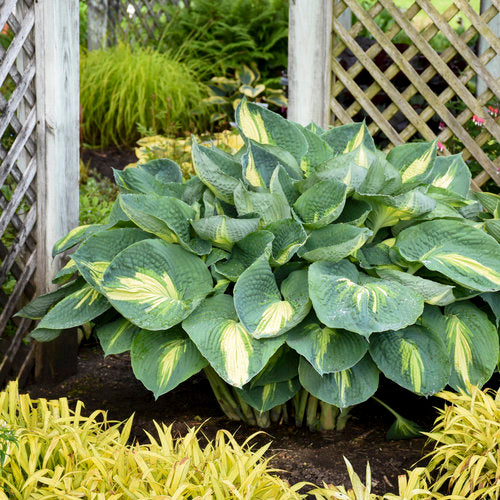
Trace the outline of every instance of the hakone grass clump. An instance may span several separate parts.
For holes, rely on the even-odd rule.
[[[80,97],[82,108],[82,126],[84,142],[90,145],[104,147],[112,145],[120,146],[124,145],[133,146],[136,140],[140,138],[139,129],[150,130],[163,134],[173,134],[181,130],[205,130],[208,123],[208,113],[202,104],[203,98],[207,96],[206,88],[200,81],[196,73],[188,64],[181,62],[174,56],[167,52],[161,53],[150,48],[131,47],[124,43],[116,46],[92,51],[82,54],[80,68]]]
[[[343,429],[351,407],[367,400],[377,392],[380,373],[411,392],[428,397],[448,386],[465,390],[470,383],[480,386],[490,379],[499,361],[500,196],[470,191],[471,174],[460,155],[436,157],[436,142],[399,145],[386,154],[377,149],[363,122],[324,130],[313,124],[305,128],[253,103],[240,102],[235,119],[246,146],[234,154],[193,143],[192,154],[196,175],[183,183],[180,166],[169,160],[158,160],[114,173],[120,192],[107,223],[77,227],[55,245],[54,255],[79,246],[54,281],[65,285],[27,305],[18,315],[41,321],[31,335],[39,341],[55,339],[62,331],[91,321],[106,355],[130,351],[133,372],[157,398],[203,369],[223,410],[229,417],[265,427],[274,422],[294,421],[312,428]]]
[[[269,466],[269,458],[265,457],[269,444],[257,449],[252,445],[253,435],[240,445],[228,431],[219,430],[214,440],[204,445],[198,435],[203,428],[189,428],[184,438],[173,437],[172,427],[155,423],[155,436],[148,434],[145,444],[129,443],[132,418],[123,423],[109,421],[106,412],[97,410],[87,417],[83,415],[83,405],[79,400],[73,410],[65,397],[50,401],[44,399],[32,400],[28,394],[19,394],[17,384],[12,381],[0,395],[0,416],[4,425],[15,437],[15,443],[10,443],[0,473],[0,499],[20,499],[75,498],[117,500],[126,499],[169,498],[175,499],[194,498],[219,500],[249,498],[298,499],[306,497],[297,493],[305,483],[291,487],[276,475],[277,471]]]

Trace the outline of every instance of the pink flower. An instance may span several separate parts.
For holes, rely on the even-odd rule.
[[[445,123],[441,121],[440,123],[439,121],[439,130],[443,131],[444,129],[445,131],[446,125]]]
[[[473,115],[472,120],[472,122],[476,125],[481,127],[484,126],[485,121],[484,119],[477,116],[478,115]]]
[[[499,109],[492,106],[488,106],[488,110],[490,115],[495,118],[498,117],[499,113]]]
[[[437,148],[439,152],[443,152],[445,150],[445,146],[440,142],[438,140],[437,144]]]

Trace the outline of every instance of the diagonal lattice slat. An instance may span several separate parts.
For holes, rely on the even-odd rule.
[[[464,146],[464,158],[476,162],[484,170],[473,180],[473,187],[478,188],[491,178],[500,185],[499,160],[492,161],[481,147],[492,139],[500,142],[500,125],[486,111],[485,106],[500,99],[500,79],[494,77],[487,64],[500,53],[500,40],[494,34],[488,24],[500,10],[500,0],[492,0],[492,5],[479,15],[466,0],[453,0],[444,13],[439,13],[430,0],[415,0],[406,11],[399,10],[392,0],[376,0],[367,11],[357,0],[342,0],[335,3],[333,29],[332,66],[333,75],[330,104],[337,125],[366,118],[371,134],[380,134],[387,144],[387,149],[415,138],[445,142],[456,136]],[[459,35],[449,23],[458,13],[469,20],[470,26]],[[484,127],[478,134],[470,135],[467,125],[474,113],[484,119]],[[383,11],[391,16],[394,22],[384,33],[375,22],[374,17]],[[351,9],[357,20],[348,30],[337,19],[346,8]],[[490,46],[478,56],[469,45],[479,33]],[[431,41],[438,34],[447,38],[448,46],[438,53],[431,45]],[[487,87],[479,96],[475,96],[470,86],[479,77]],[[406,44],[398,43],[396,36],[406,34],[412,42]],[[440,121],[446,125],[443,130],[436,129]],[[369,41],[361,36],[364,31],[370,34]],[[427,19],[426,23],[417,23],[417,17]],[[461,103],[461,109],[454,111],[455,103]]]

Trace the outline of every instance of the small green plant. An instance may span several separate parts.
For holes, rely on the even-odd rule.
[[[245,98],[250,102],[262,102],[278,109],[288,107],[288,102],[285,94],[282,89],[271,88],[260,82],[261,77],[256,65],[252,63],[251,67],[244,65],[241,69],[234,72],[234,78],[218,77],[213,77],[208,86],[210,96],[204,100],[207,104],[216,106],[217,111],[211,114],[211,122],[222,121],[229,122],[233,117],[236,109],[242,99]]]
[[[168,53],[162,53],[152,50],[120,44],[113,47],[89,52],[81,56],[81,79],[80,92],[83,116],[82,129],[85,142],[94,146],[125,145],[133,146],[140,136],[138,127],[169,135],[174,134],[180,130],[205,130],[208,123],[208,114],[201,104],[206,94],[205,86],[201,84],[194,70]]]
[[[15,431],[11,428],[9,426],[4,420],[0,420],[0,475],[1,475],[3,468],[12,446],[18,446],[18,442]]]
[[[159,159],[114,173],[120,192],[107,223],[75,227],[53,247],[54,256],[79,245],[72,255],[71,273],[79,278],[26,306],[19,315],[42,321],[31,335],[40,341],[55,337],[64,329],[92,321],[106,355],[130,350],[133,372],[157,398],[203,369],[220,404],[227,416],[263,426],[291,420],[314,429],[343,429],[351,407],[372,397],[378,388],[380,373],[412,392],[428,397],[448,385],[457,389],[488,381],[500,358],[497,321],[500,281],[499,195],[470,192],[471,175],[461,156],[436,157],[437,141],[400,145],[386,155],[377,149],[364,122],[324,130],[313,124],[305,128],[245,99],[237,108],[236,121],[245,146],[234,155],[193,141],[192,158],[196,175],[183,183],[181,168],[171,160]],[[400,420],[394,433],[411,426]]]

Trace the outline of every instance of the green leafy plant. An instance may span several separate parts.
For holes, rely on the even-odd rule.
[[[213,77],[208,86],[210,96],[204,100],[208,105],[215,105],[217,110],[210,116],[213,122],[222,120],[228,122],[233,118],[234,112],[242,99],[245,98],[250,102],[263,102],[267,105],[273,106],[279,109],[288,106],[288,102],[283,90],[268,87],[263,83],[260,82],[260,74],[256,65],[252,63],[251,67],[244,65],[241,69],[234,72],[234,78],[218,77]]]
[[[132,48],[128,45],[120,44],[113,47],[89,52],[81,56],[81,77],[80,94],[83,116],[82,129],[85,142],[92,145],[106,146],[113,145],[133,145],[140,136],[138,127],[153,129],[155,133],[174,134],[180,129],[205,130],[208,123],[208,114],[199,106],[206,94],[206,89],[200,82],[194,70],[171,54],[143,48]]]
[[[426,397],[446,387],[466,388],[469,383],[483,385],[492,375],[499,359],[498,304],[500,285],[500,245],[490,227],[498,223],[498,196],[486,193],[475,195],[470,191],[470,173],[460,156],[436,157],[436,142],[408,144],[393,148],[387,156],[376,148],[364,122],[324,130],[314,125],[304,128],[254,103],[240,102],[235,118],[246,146],[235,155],[194,143],[192,151],[196,176],[183,183],[180,167],[174,161],[158,160],[114,173],[121,192],[106,224],[77,227],[54,246],[54,256],[78,245],[68,266],[55,277],[56,281],[78,278],[27,305],[18,315],[42,321],[31,335],[38,340],[51,340],[64,330],[93,320],[105,355],[130,350],[134,373],[157,398],[203,368],[226,415],[264,426],[291,418],[312,428],[340,429],[345,426],[351,407],[370,398],[377,390],[380,372],[403,387]]]
[[[0,474],[11,449],[12,445],[18,446],[18,441],[14,430],[8,426],[8,425],[3,419],[0,423]]]

